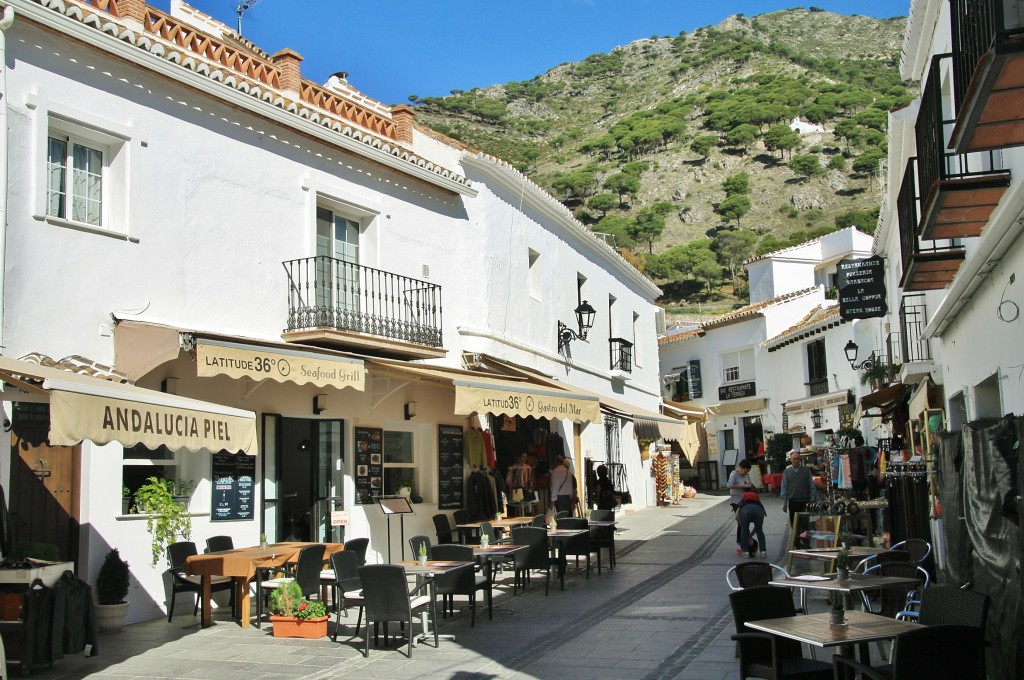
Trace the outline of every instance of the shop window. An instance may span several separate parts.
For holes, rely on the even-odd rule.
[[[413,437],[412,432],[396,431],[384,431],[382,437],[383,475],[383,494],[388,495],[396,494],[402,482],[406,480],[412,480],[421,496],[423,492],[419,483]]]
[[[152,450],[141,444],[124,448],[122,472],[122,486],[128,490],[129,496],[133,496],[136,490],[145,483],[149,477],[154,477],[172,480],[180,478],[178,454],[165,446],[160,446]]]

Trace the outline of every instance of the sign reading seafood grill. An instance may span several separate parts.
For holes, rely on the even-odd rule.
[[[196,348],[199,377],[209,377],[222,374],[234,378],[246,377],[259,381],[270,379],[279,382],[289,381],[299,384],[311,383],[320,387],[353,388],[363,392],[365,383],[365,369],[362,360],[324,355],[320,356],[298,351],[257,346],[249,347],[232,344],[223,344],[207,340],[199,340]]]
[[[877,256],[860,260],[844,259],[837,264],[836,285],[839,297],[840,316],[844,319],[861,319],[884,316],[887,312],[886,293],[884,275],[884,258]]]

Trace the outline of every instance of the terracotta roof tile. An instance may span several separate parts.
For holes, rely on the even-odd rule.
[[[697,329],[681,334],[666,336],[659,338],[659,345],[666,345],[706,333],[708,329],[727,325],[756,317],[766,308],[810,294],[818,290],[816,286],[785,294],[769,300],[747,305],[733,311],[710,320],[702,325]]]
[[[763,345],[771,352],[810,336],[823,332],[830,328],[847,322],[841,318],[838,303],[829,305],[817,306],[809,312],[806,316],[791,327],[776,336],[765,341]]]

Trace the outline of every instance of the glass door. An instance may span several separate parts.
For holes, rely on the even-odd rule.
[[[359,312],[360,288],[358,254],[359,223],[343,217],[324,207],[317,207],[317,306],[332,308],[340,315],[354,314]]]
[[[344,542],[344,526],[332,526],[331,519],[332,512],[344,510],[343,488],[344,478],[343,420],[314,420],[316,432],[316,486],[316,495],[312,520],[314,525],[312,533],[317,541],[328,542]]]

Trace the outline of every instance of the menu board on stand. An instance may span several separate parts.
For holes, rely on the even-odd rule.
[[[464,479],[464,431],[461,426],[447,425],[438,425],[438,482],[439,486],[438,501],[438,509],[457,509],[463,507]]]
[[[255,465],[256,457],[241,453],[235,454],[222,451],[213,455],[212,466],[213,491],[212,496],[211,521],[252,520],[254,516]]]
[[[375,498],[382,494],[383,477],[382,452],[382,442],[383,430],[379,428],[355,427],[354,431],[355,449],[355,468],[356,504],[368,504],[373,503]]]

